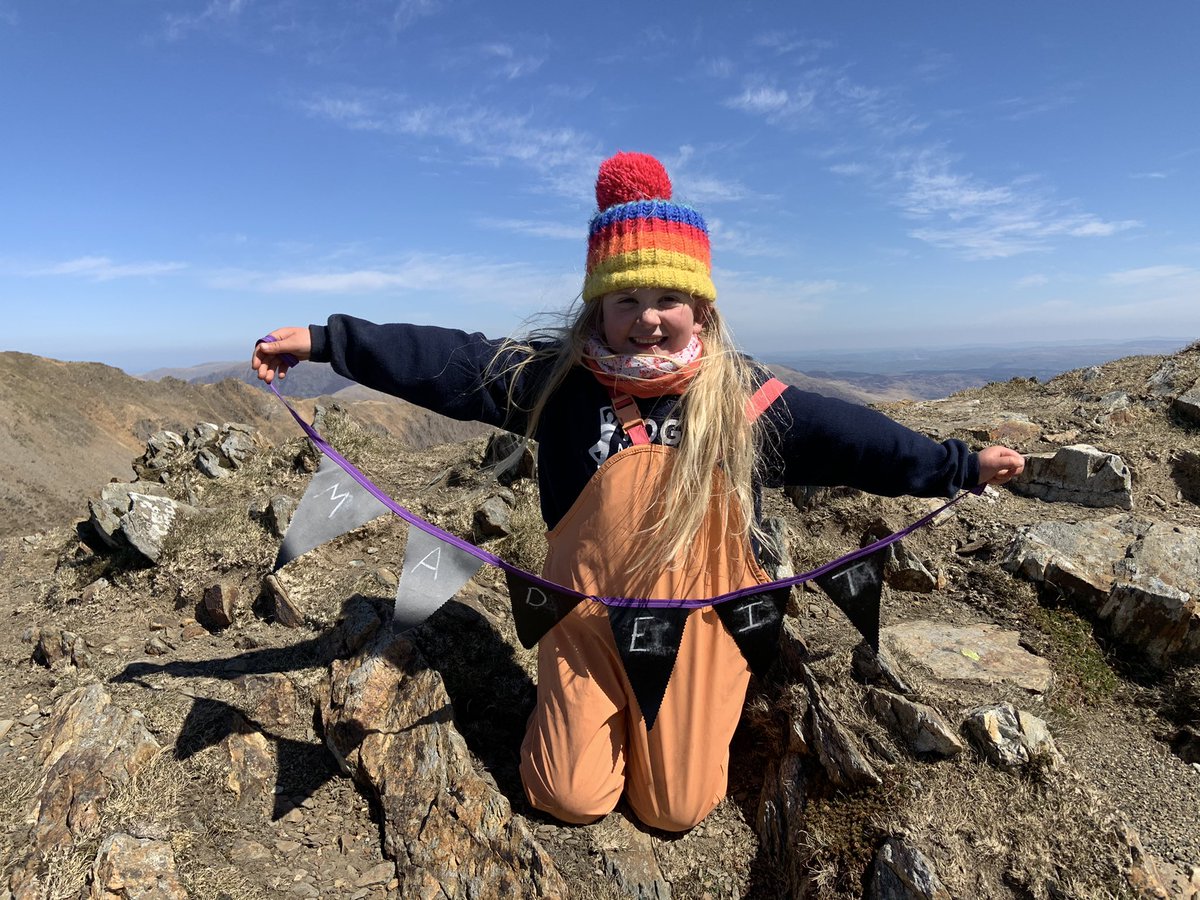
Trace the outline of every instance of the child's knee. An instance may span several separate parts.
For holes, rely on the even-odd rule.
[[[527,757],[521,762],[520,771],[527,796],[532,806],[570,824],[588,824],[602,818],[614,809],[621,796],[624,784],[623,777],[615,773],[585,775],[573,770],[551,774],[536,765]]]
[[[701,822],[715,807],[721,798],[717,796],[702,802],[688,801],[671,803],[649,802],[637,799],[631,794],[627,797],[634,812],[642,823],[650,827],[669,832],[681,832],[689,830]]]

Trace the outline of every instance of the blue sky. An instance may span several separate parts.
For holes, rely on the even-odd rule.
[[[667,163],[679,199],[698,207],[710,221],[718,299],[743,347],[759,355],[828,349],[1152,337],[1200,338],[1200,52],[1200,4],[883,2],[803,3],[684,2],[581,4],[445,0],[333,3],[269,0],[58,2],[0,0],[0,295],[5,313],[0,348],[118,364],[132,371],[242,357],[258,335],[277,325],[319,322],[334,312],[508,334],[539,313],[562,308],[580,291],[595,166],[616,149],[652,152]]]

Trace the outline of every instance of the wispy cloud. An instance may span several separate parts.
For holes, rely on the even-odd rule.
[[[546,221],[503,218],[493,218],[483,217],[475,220],[476,225],[487,229],[547,238],[581,241],[584,236],[582,227],[578,224],[571,225]]]
[[[435,15],[446,5],[444,0],[399,0],[392,13],[391,20],[391,27],[394,34],[405,30],[421,19]]]
[[[1016,285],[1019,288],[1024,289],[1040,287],[1049,283],[1049,278],[1043,274],[1038,273],[1025,276],[1017,280]]]
[[[1169,282],[1177,282],[1181,280],[1193,280],[1200,279],[1200,271],[1189,267],[1178,265],[1159,265],[1118,271],[1108,274],[1105,279],[1113,284],[1124,285],[1159,285]]]
[[[1072,83],[1037,95],[1009,97],[1002,100],[998,104],[1002,117],[1011,121],[1019,121],[1053,112],[1071,105],[1076,102],[1080,84]]]
[[[163,17],[164,35],[169,41],[180,40],[190,32],[215,25],[223,25],[236,21],[246,6],[245,0],[211,0],[197,13],[168,14]]]
[[[172,273],[187,268],[187,264],[179,262],[155,262],[115,263],[109,257],[85,256],[47,266],[27,268],[21,273],[27,276],[62,276],[84,278],[99,282],[127,278],[150,277]]]
[[[513,80],[536,72],[545,63],[545,57],[518,53],[511,44],[501,43],[485,44],[481,49],[484,57],[492,63],[493,70],[502,77],[508,80]]]
[[[1153,180],[1166,179],[1173,173],[1165,171],[1148,171],[1146,172],[1132,173],[1129,177],[1136,179],[1149,179]]]
[[[564,167],[579,167],[584,160],[589,166],[599,155],[599,146],[593,138],[571,128],[540,125],[530,113],[517,114],[486,106],[463,103],[444,105],[410,102],[402,95],[367,91],[355,93],[327,94],[312,97],[301,105],[313,117],[325,119],[352,130],[364,130],[404,136],[445,140],[470,150],[476,162],[516,161],[544,171]]]

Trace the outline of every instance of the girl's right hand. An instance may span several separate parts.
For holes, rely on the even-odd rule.
[[[260,380],[270,384],[276,376],[284,378],[290,366],[283,358],[283,354],[290,354],[300,360],[308,360],[311,354],[311,337],[308,327],[283,327],[269,333],[275,340],[271,342],[259,342],[255,346],[250,364]]]

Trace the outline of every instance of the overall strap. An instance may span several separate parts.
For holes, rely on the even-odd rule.
[[[635,400],[629,395],[618,390],[614,387],[609,387],[609,393],[613,403],[613,408],[626,434],[635,445],[651,443],[645,424]]]
[[[649,444],[650,440],[646,427],[635,400],[629,395],[610,386],[609,391],[615,413],[621,423],[623,429],[633,444]],[[763,383],[747,402],[746,416],[751,422],[756,421],[786,389],[787,385],[778,379],[773,377]]]
[[[748,419],[752,422],[757,420],[786,389],[787,385],[777,378],[771,377],[761,385],[748,401],[746,413]]]

